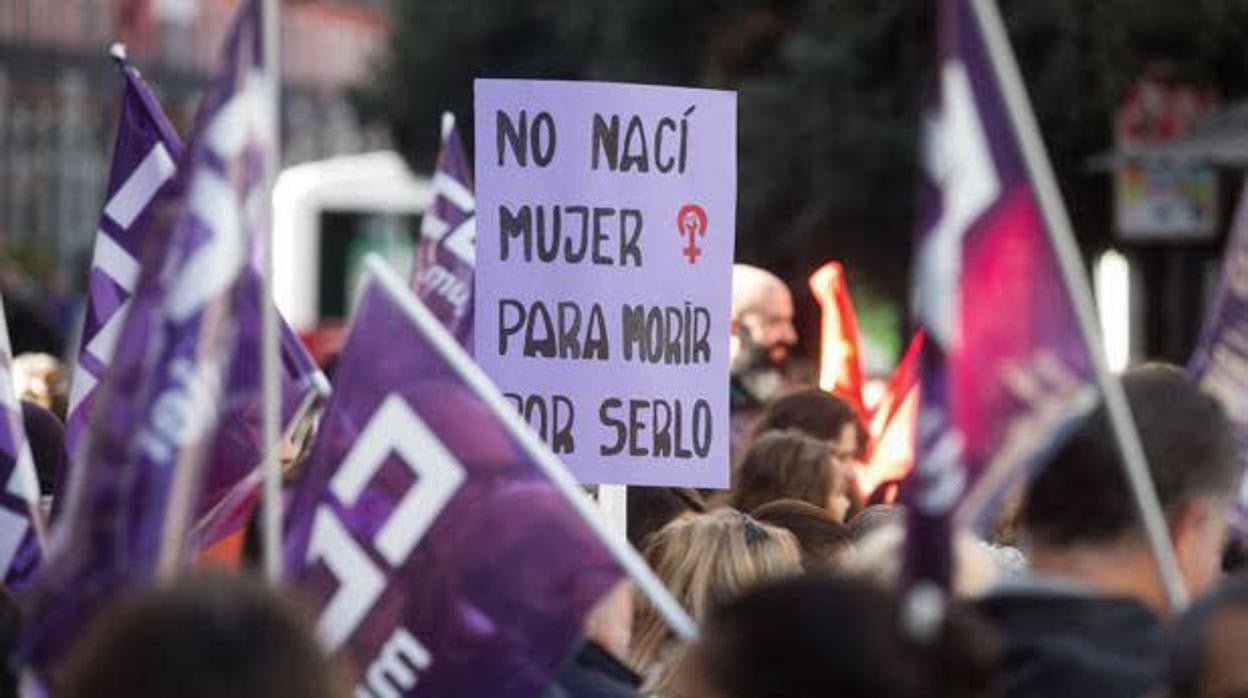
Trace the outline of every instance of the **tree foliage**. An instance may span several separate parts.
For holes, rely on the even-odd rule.
[[[601,0],[395,0],[393,37],[379,67],[380,77],[361,97],[366,114],[387,122],[400,149],[417,169],[428,170],[436,152],[438,114],[449,107],[470,127],[472,79],[479,77],[598,79],[732,88],[739,92],[739,171],[738,258],[777,270],[800,289],[811,268],[829,257],[846,261],[856,286],[899,299],[905,299],[916,199],[919,108],[933,69],[935,2],[880,2],[873,0]],[[1215,87],[1225,100],[1248,93],[1248,4],[1240,0],[1002,0],[1003,10],[1078,233],[1086,247],[1099,247],[1108,239],[1111,206],[1109,178],[1087,170],[1086,159],[1111,147],[1113,112],[1129,85],[1149,66],[1164,62],[1182,80]]]

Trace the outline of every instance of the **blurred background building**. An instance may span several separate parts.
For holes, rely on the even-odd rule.
[[[151,82],[181,133],[187,132],[204,83],[216,67],[221,43],[239,0],[0,0],[0,252],[11,264],[6,274],[23,273],[47,294],[71,298],[85,276],[111,154],[122,82],[107,52],[112,41],[126,43],[132,61]],[[377,148],[386,140],[383,131],[362,127],[349,98],[350,89],[362,79],[387,36],[385,0],[285,0],[283,21],[284,107],[284,165]]]

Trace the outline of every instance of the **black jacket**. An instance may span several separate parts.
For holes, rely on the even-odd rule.
[[[560,670],[555,682],[541,698],[638,698],[639,678],[623,664],[600,646],[588,640]]]
[[[1155,615],[1139,602],[1126,598],[1100,597],[1060,587],[1040,584],[1003,589],[979,602],[979,610],[998,628],[1005,644],[1004,678],[1007,698],[1059,697],[1140,698],[1161,683],[1165,657],[1165,631]]]

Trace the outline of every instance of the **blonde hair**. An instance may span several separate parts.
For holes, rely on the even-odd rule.
[[[762,523],[733,509],[723,508],[705,514],[687,515],[672,521],[648,540],[645,551],[647,561],[669,590],[696,622],[702,623],[712,607],[736,597],[762,583],[801,574],[800,552],[795,537],[788,531]],[[634,669],[646,679],[646,691],[666,695],[673,688],[683,651],[666,623],[648,601],[640,598],[630,661]]]

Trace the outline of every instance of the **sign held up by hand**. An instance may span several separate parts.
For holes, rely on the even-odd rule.
[[[584,483],[720,487],[728,485],[728,339],[736,196],[736,96],[733,92],[635,85],[549,81],[477,80],[475,110],[478,202],[476,358],[522,415]]]

